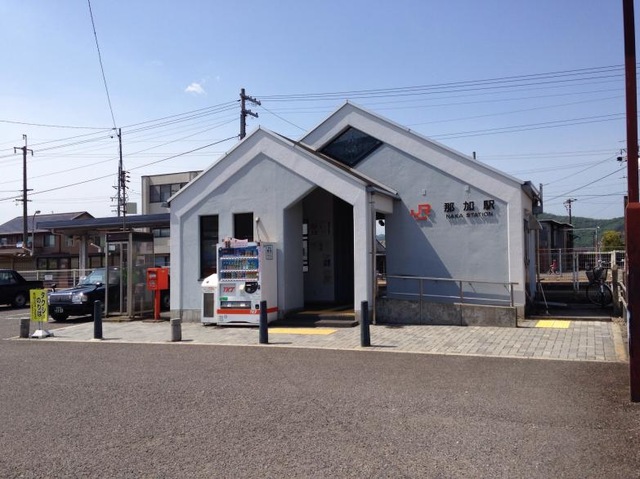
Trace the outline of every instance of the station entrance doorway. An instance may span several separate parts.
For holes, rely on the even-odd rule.
[[[353,206],[323,189],[318,188],[302,199],[303,262],[304,306],[347,306],[353,310],[354,292],[354,225]]]

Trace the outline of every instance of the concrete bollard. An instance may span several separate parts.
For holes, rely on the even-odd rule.
[[[94,324],[94,339],[103,339],[102,322],[102,301],[98,300],[94,302],[94,310],[93,314]]]
[[[361,301],[361,347],[367,347],[371,346],[370,337],[369,317],[368,310],[368,301]]]
[[[181,322],[181,318],[172,318],[171,320],[170,318],[171,336],[171,342],[178,342],[182,340]]]
[[[30,326],[30,318],[20,318],[20,338],[29,338]]]
[[[260,304],[259,332],[259,344],[268,344],[268,328],[267,305],[267,301],[261,301]]]

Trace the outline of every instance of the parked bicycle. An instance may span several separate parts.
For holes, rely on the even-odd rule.
[[[604,307],[612,304],[613,298],[612,291],[606,283],[607,273],[607,268],[606,268],[600,264],[598,266],[594,266],[592,270],[587,270],[586,273],[589,283],[587,286],[586,293],[588,300],[594,304]]]

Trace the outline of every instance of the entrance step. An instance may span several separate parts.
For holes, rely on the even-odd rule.
[[[287,314],[285,318],[278,320],[273,323],[274,326],[307,327],[331,327],[336,328],[345,327],[356,327],[359,323],[355,318],[354,308],[353,305],[341,305],[339,306],[311,306],[307,307],[303,310]]]

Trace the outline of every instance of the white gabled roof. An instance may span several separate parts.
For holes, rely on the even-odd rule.
[[[259,127],[242,140],[169,199],[169,203],[194,186],[213,169],[218,167],[226,162],[240,160],[244,155],[257,156],[261,151],[260,141],[271,141],[295,150],[305,158],[321,162],[337,175],[346,175],[361,185],[371,187],[382,193],[391,197],[399,196],[395,190],[364,174],[357,169],[349,167],[322,154],[319,150],[350,126],[359,130],[433,167],[449,172],[463,181],[476,182],[479,177],[484,179],[488,187],[497,183],[507,184],[514,188],[522,189],[532,198],[539,196],[530,183],[513,177],[399,124],[347,101],[328,117],[302,137],[298,142],[264,128]],[[430,152],[426,159],[426,152]]]
[[[407,147],[410,142],[417,142],[434,150],[442,152],[449,162],[454,160],[479,173],[485,173],[515,185],[521,186],[527,183],[470,157],[456,150],[431,139],[419,133],[348,101],[313,129],[308,132],[300,141],[307,144],[313,149],[320,149],[343,131],[348,125],[359,129],[385,143],[398,148],[402,151],[412,154]],[[450,164],[442,165],[432,162],[433,166],[449,170]],[[416,158],[426,161],[414,151]],[[363,128],[363,124],[368,124],[369,128]],[[376,130],[372,132],[372,127]]]
[[[380,193],[393,198],[398,196],[397,192],[383,184],[316,151],[303,144],[296,142],[265,128],[259,127],[232,148],[171,197],[167,200],[170,203],[200,182],[203,178],[207,177],[210,171],[224,167],[225,163],[239,161],[243,162],[250,161],[268,148],[268,144],[276,143],[287,148],[295,150],[297,154],[309,160],[317,162],[337,175],[346,177],[362,187],[371,187]],[[275,161],[280,161],[276,155],[267,155]]]

